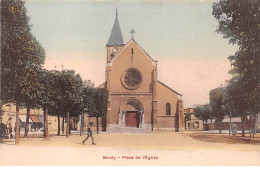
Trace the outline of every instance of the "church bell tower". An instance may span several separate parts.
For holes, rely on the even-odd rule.
[[[124,44],[122,35],[118,18],[118,12],[116,9],[116,16],[112,30],[108,41],[106,45],[107,49],[107,63],[110,63],[115,57],[123,48],[125,44]]]

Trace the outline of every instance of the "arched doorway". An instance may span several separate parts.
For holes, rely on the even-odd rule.
[[[119,118],[119,125],[122,127],[129,127],[142,128],[142,127],[144,123],[144,109],[142,104],[140,100],[136,98],[129,98],[122,102],[122,103],[120,107]]]

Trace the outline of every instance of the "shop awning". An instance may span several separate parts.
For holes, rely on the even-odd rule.
[[[41,122],[40,121],[37,117],[36,115],[31,115],[30,117],[33,122],[37,123]]]
[[[43,116],[37,116],[37,117],[42,124],[44,124]]]
[[[19,115],[20,121],[26,123],[26,115]],[[29,122],[34,122],[30,119],[29,117]]]

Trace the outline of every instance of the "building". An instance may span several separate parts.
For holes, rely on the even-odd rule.
[[[185,119],[185,129],[188,130],[203,130],[203,121],[197,118],[194,114],[194,109],[192,108],[186,108],[184,109]]]
[[[16,106],[13,104],[6,104],[2,106],[2,112],[1,119],[0,123],[6,124],[7,128],[9,124],[11,124],[13,128],[13,132],[14,131],[16,120]],[[43,110],[41,109],[32,109],[30,110],[29,125],[29,131],[39,131],[43,129],[44,122],[43,117]],[[20,126],[21,130],[21,134],[23,134],[25,127],[26,122],[27,110],[26,108],[20,108],[19,111]],[[58,127],[58,120],[56,116],[49,116],[48,119],[48,130],[51,131],[57,131]]]
[[[104,83],[100,87],[107,89],[109,93],[108,104],[106,119],[107,130],[110,131],[116,129],[127,130],[127,128],[135,128],[152,130],[157,129],[169,129],[180,130],[184,129],[184,121],[183,102],[180,97],[183,96],[157,79],[157,62],[138,44],[134,38],[135,31],[131,30],[132,37],[126,44],[124,43],[117,14],[116,15],[114,24],[108,41],[106,45],[107,51],[107,63],[105,75],[106,79]]]

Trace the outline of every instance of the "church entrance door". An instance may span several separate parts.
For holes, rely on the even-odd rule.
[[[140,127],[138,126],[139,124],[139,116],[137,111],[127,111],[125,117],[125,123],[127,127]]]

